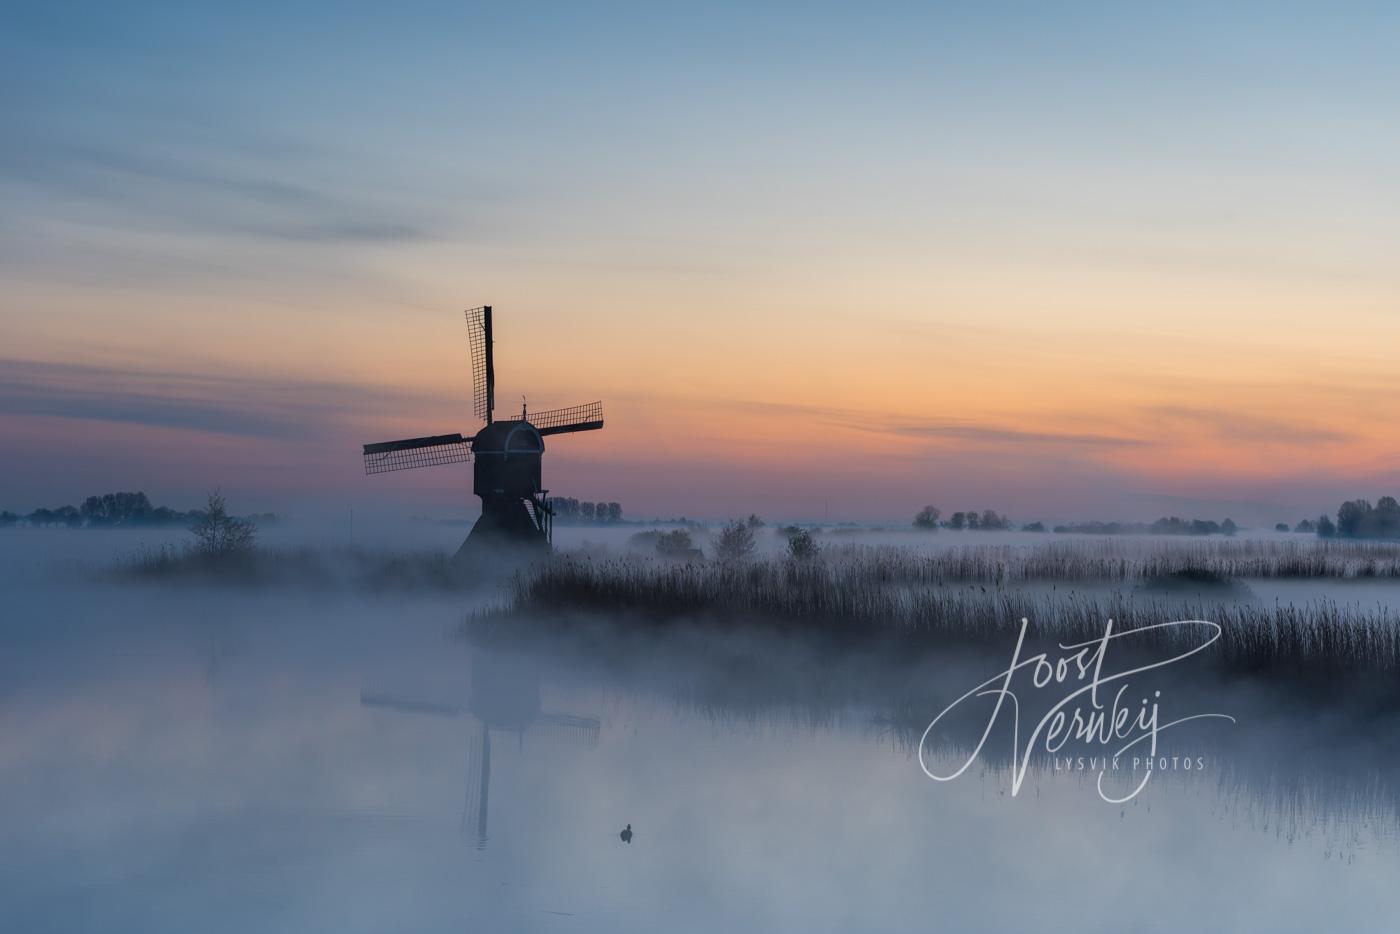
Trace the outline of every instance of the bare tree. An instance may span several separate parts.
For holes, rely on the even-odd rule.
[[[206,557],[219,558],[251,551],[255,543],[255,528],[251,522],[228,514],[224,497],[218,491],[208,493],[206,506],[189,530],[195,537],[195,552]]]

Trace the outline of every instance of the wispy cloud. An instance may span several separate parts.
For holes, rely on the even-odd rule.
[[[1355,439],[1353,434],[1326,427],[1225,410],[1173,405],[1149,407],[1144,414],[1153,419],[1164,422],[1198,426],[1226,440],[1299,445],[1346,442]]]
[[[1036,430],[968,420],[928,420],[846,408],[802,403],[773,402],[760,400],[711,400],[701,403],[694,400],[666,399],[666,404],[676,406],[702,406],[708,410],[722,409],[802,419],[842,429],[899,437],[961,441],[983,445],[1031,446],[1069,448],[1108,448],[1148,446],[1159,442],[1150,439],[1090,432]],[[645,396],[647,402],[655,402],[659,397]]]
[[[0,149],[0,177],[51,194],[60,194],[107,206],[146,223],[265,238],[328,243],[419,241],[436,235],[424,209],[376,203],[372,198],[335,191],[328,182],[314,183],[298,179],[285,159],[274,165],[267,159],[233,159],[189,148],[176,155],[148,151],[137,146],[120,149],[28,135],[13,140]]]
[[[351,418],[418,410],[437,401],[398,390],[333,383],[143,371],[73,364],[21,361],[0,359],[0,408],[11,414],[134,424],[275,440],[300,439],[319,435]]]
[[[1127,447],[1149,445],[1155,442],[1138,438],[1090,433],[1027,430],[1002,426],[947,422],[929,423],[894,423],[872,429],[887,433],[914,437],[943,438],[989,444],[1071,447]]]

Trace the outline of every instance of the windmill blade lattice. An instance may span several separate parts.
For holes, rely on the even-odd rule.
[[[528,413],[528,420],[544,435],[599,429],[603,426],[603,413],[601,400],[586,404],[564,408]]]
[[[470,442],[458,433],[363,445],[363,455],[366,475],[468,461],[472,458]]]
[[[468,326],[468,336],[472,367],[473,400],[474,414],[490,423],[494,404],[494,372],[492,328],[490,305],[466,310],[465,315]]]

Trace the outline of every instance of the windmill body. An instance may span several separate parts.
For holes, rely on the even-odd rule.
[[[532,413],[524,405],[518,418],[496,419],[493,316],[491,305],[466,311],[472,366],[474,412],[486,424],[470,438],[458,433],[363,445],[366,474],[372,474],[468,461],[474,461],[474,492],[481,500],[481,514],[458,556],[510,544],[534,550],[548,549],[551,540],[553,511],[543,484],[542,465],[545,435],[602,429],[602,402]]]
[[[537,546],[548,543],[552,513],[545,498],[546,492],[542,485],[543,438],[535,427],[524,419],[491,422],[475,435],[470,442],[474,460],[474,492],[481,500],[481,517],[473,527],[467,542],[503,539]]]

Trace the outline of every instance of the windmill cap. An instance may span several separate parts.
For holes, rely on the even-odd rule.
[[[538,430],[527,421],[517,420],[499,420],[483,427],[472,440],[473,454],[494,453],[541,453],[544,449],[543,440]]]

